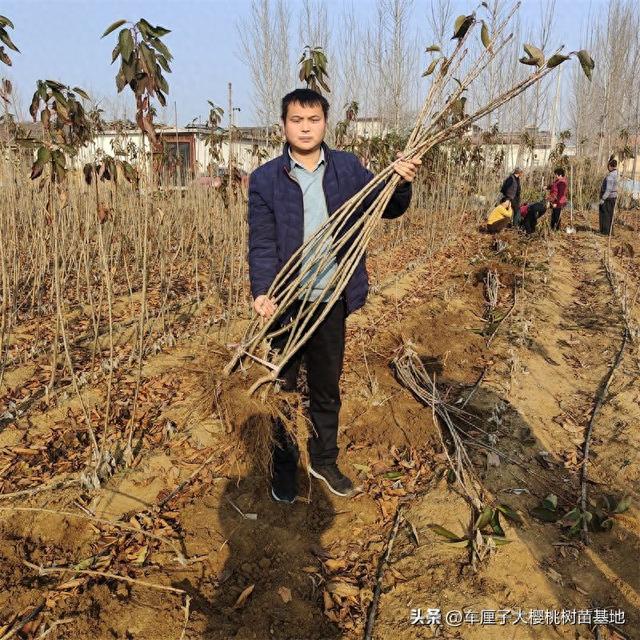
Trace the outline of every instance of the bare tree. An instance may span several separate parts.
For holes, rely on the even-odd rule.
[[[261,124],[270,125],[277,121],[279,112],[279,103],[282,97],[291,88],[291,64],[289,44],[290,40],[290,11],[286,0],[252,0],[251,20],[247,26],[238,24],[237,28],[240,40],[240,57],[249,67],[253,86],[252,98],[256,115]]]
[[[404,106],[408,102],[406,78],[410,75],[409,70],[416,55],[407,45],[409,38],[409,21],[413,0],[378,0],[378,10],[381,16],[385,37],[385,46],[383,64],[386,71],[386,82],[387,94],[391,109],[389,118],[395,129],[399,129],[402,121],[402,114]]]
[[[306,45],[313,47],[322,47],[327,54],[329,47],[329,31],[328,16],[326,0],[303,0],[299,16],[299,33],[300,37],[299,46],[300,51]]]
[[[590,23],[595,24],[586,35],[589,47],[597,57],[597,64],[592,83],[587,83],[574,72],[573,78],[572,117],[579,152],[586,155],[594,155],[601,165],[608,156],[617,151],[620,138],[637,128],[640,84],[636,71],[640,56],[640,46],[637,35],[640,22],[640,7],[632,0],[613,0],[607,5],[606,12]]]
[[[429,5],[429,10],[427,14],[427,22],[431,38],[430,41],[441,46],[450,36],[453,14],[452,0],[433,0]],[[494,4],[498,4],[499,0],[494,0]]]
[[[405,123],[408,107],[413,103],[411,94],[416,86],[407,82],[407,78],[415,77],[418,72],[418,51],[415,30],[411,30],[413,0],[377,0],[375,20],[366,30],[363,39],[366,51],[364,62],[364,73],[366,78],[365,103],[367,110],[373,112],[393,127],[398,128]]]
[[[330,58],[330,72],[333,78],[334,102],[341,106],[355,101],[359,103],[361,110],[368,109],[370,105],[365,105],[364,85],[365,85],[362,69],[364,58],[364,35],[353,3],[342,8],[342,14],[339,23],[338,36],[341,46],[336,49],[334,60],[335,64],[331,65],[332,59]]]

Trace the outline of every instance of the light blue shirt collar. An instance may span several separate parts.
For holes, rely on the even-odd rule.
[[[291,153],[291,149],[288,147],[288,153],[290,158],[291,164],[291,169],[297,166],[303,169],[308,170],[301,164],[295,160]],[[317,169],[321,164],[325,162],[325,157],[324,150],[321,146],[320,151],[320,155],[317,163],[313,170]]]

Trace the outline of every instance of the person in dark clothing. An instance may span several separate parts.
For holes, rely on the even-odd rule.
[[[322,95],[309,89],[296,89],[282,99],[282,122],[286,143],[281,156],[261,166],[251,174],[249,184],[249,273],[255,312],[266,319],[276,312],[276,304],[266,295],[277,274],[290,258],[338,208],[363,188],[374,177],[353,154],[330,149],[324,142],[329,104]],[[300,362],[305,359],[309,392],[309,412],[314,431],[307,442],[310,460],[309,473],[324,482],[335,495],[350,496],[355,492],[353,482],[337,467],[338,449],[337,439],[339,412],[341,404],[339,382],[343,364],[346,316],[364,304],[369,289],[364,257],[347,283],[343,294],[300,351],[284,368],[281,375],[283,390],[295,390]],[[272,456],[271,496],[278,501],[292,504],[297,496],[297,465],[299,457],[297,446],[280,421],[275,422]],[[395,219],[405,212],[411,200],[411,185],[421,161],[400,159],[395,162],[395,171],[402,178],[382,217]],[[311,301],[327,295],[326,284],[336,263],[320,274],[315,274]],[[271,345],[278,350],[287,339],[284,335]],[[368,198],[370,203],[382,189],[382,185]]]
[[[613,231],[613,225],[614,213],[617,196],[617,183],[618,177],[617,166],[617,162],[614,158],[610,158],[608,165],[608,174],[604,179],[601,186],[599,208],[599,229],[601,234],[608,235],[612,235]]]
[[[520,210],[521,188],[520,180],[523,174],[521,167],[516,167],[512,173],[505,179],[501,187],[500,191],[502,195],[510,200],[513,213],[512,225],[517,228],[521,225]]]
[[[535,232],[538,219],[543,216],[546,212],[548,205],[547,201],[543,200],[538,202],[528,204],[527,202],[520,206],[520,212],[523,223],[522,223],[527,235],[529,235]]]
[[[560,227],[560,221],[561,211],[567,203],[567,183],[564,169],[559,167],[554,170],[554,182],[550,185],[548,198],[552,208],[551,228],[558,231]]]

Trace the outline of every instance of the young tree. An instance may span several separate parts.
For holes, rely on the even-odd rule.
[[[0,123],[7,127],[14,138],[18,128],[15,114],[10,111],[10,105],[14,97],[12,84],[9,79],[3,78],[0,81],[0,100],[2,100],[3,109],[4,113],[0,117]],[[14,25],[9,19],[4,16],[0,16],[0,41],[10,49],[17,52],[20,52],[11,39],[7,31],[7,27],[13,29]],[[12,60],[6,52],[4,46],[0,46],[0,61],[8,66],[12,66]]]
[[[127,25],[119,31],[116,45],[112,53],[112,63],[120,58],[120,68],[115,78],[118,94],[128,85],[134,94],[136,102],[136,122],[141,131],[148,136],[155,154],[161,152],[153,121],[155,113],[152,100],[156,98],[163,107],[167,105],[166,96],[169,91],[169,85],[163,74],[172,72],[168,63],[172,60],[172,55],[161,38],[171,31],[161,26],[152,26],[146,19],[142,18],[136,23],[119,20],[108,27],[103,34],[102,39],[122,26]]]
[[[224,112],[223,108],[208,100],[210,108],[207,123],[209,130],[205,139],[205,143],[208,148],[211,160],[217,163],[222,162],[222,152],[221,147],[223,139],[223,134],[218,131]]]
[[[327,58],[321,47],[310,47],[308,44],[304,49],[303,53],[298,63],[300,65],[299,78],[301,82],[305,82],[308,88],[321,93],[322,91],[331,92],[327,83],[328,76],[327,67]]]
[[[43,137],[40,141],[36,159],[32,166],[31,179],[39,178],[48,166],[51,183],[60,183],[65,180],[67,171],[67,156],[75,156],[79,149],[91,140],[92,132],[91,123],[78,97],[89,101],[89,96],[79,87],[69,87],[52,80],[38,81],[29,110],[34,122],[40,119],[43,129]]]

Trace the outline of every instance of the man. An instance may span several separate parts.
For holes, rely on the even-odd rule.
[[[520,210],[521,187],[520,180],[523,173],[522,169],[520,167],[516,167],[512,173],[505,179],[500,190],[502,195],[510,200],[513,213],[512,223],[515,228],[519,227],[521,223]]]
[[[567,203],[567,182],[565,176],[565,172],[563,168],[559,167],[554,170],[554,181],[550,187],[548,200],[552,208],[551,229],[556,231],[560,229],[560,221],[561,211]]]
[[[512,215],[511,202],[509,198],[503,196],[499,204],[489,213],[487,221],[487,231],[493,234],[498,233],[507,227],[512,222]]]
[[[365,186],[374,177],[353,154],[330,149],[324,142],[329,104],[323,96],[309,89],[298,89],[283,97],[281,118],[286,142],[282,155],[257,169],[250,175],[249,194],[249,272],[255,312],[267,319],[277,310],[275,304],[266,294],[276,275],[291,256],[340,206]],[[350,496],[355,490],[352,482],[337,467],[338,450],[337,439],[339,411],[341,405],[339,383],[343,363],[346,316],[364,304],[369,289],[364,257],[347,284],[343,294],[298,354],[282,371],[282,388],[295,391],[298,371],[302,357],[306,362],[310,415],[314,433],[308,440],[310,462],[309,473],[325,483],[335,495]],[[279,502],[293,503],[297,495],[297,466],[299,455],[296,445],[280,421],[275,421],[272,457],[271,496]],[[384,214],[386,218],[397,218],[407,210],[411,197],[411,185],[421,160],[397,160],[394,169],[403,179],[394,193]],[[326,272],[315,276],[312,299],[322,295],[329,277]],[[281,348],[287,337],[283,336],[271,346]],[[370,197],[371,202],[379,190]]]
[[[617,195],[617,182],[618,178],[617,165],[617,161],[611,157],[608,164],[608,174],[602,182],[600,193],[599,212],[599,229],[601,234],[608,235],[612,235],[614,211]]]

